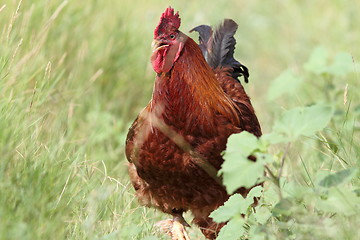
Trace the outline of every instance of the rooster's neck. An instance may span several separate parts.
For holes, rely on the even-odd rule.
[[[227,95],[223,91],[213,71],[206,62],[198,45],[189,37],[180,56],[174,64],[172,70],[168,73],[162,73],[158,75],[155,83],[151,105],[151,110],[159,117],[163,118],[168,124],[177,125],[181,128],[192,128],[192,125],[206,125],[212,128],[217,115],[222,115],[235,124],[238,122],[238,117],[237,112],[233,103]]]

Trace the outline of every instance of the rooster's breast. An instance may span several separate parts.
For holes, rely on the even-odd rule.
[[[172,208],[193,209],[198,209],[207,206],[211,206],[215,208],[223,203],[228,197],[224,187],[220,185],[202,169],[195,164],[191,155],[182,149],[167,136],[159,130],[155,128],[144,130],[144,125],[142,125],[143,129],[139,129],[139,126],[135,127],[132,134],[128,138],[127,149],[132,149],[135,142],[139,142],[136,138],[140,135],[142,139],[141,144],[137,146],[136,155],[132,157],[134,165],[129,169],[130,175],[135,176],[131,180],[137,190],[137,194],[143,204],[157,207],[165,212],[169,212]],[[181,130],[177,130],[178,134],[182,134],[185,140],[207,161],[217,169],[219,169],[223,161],[221,153],[225,148],[227,139],[230,134],[231,127],[222,122],[213,135],[207,133],[202,136],[200,133],[196,135],[186,134]]]

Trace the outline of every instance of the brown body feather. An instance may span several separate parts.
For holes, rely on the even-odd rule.
[[[210,213],[224,203],[229,196],[221,184],[196,163],[194,156],[191,152],[195,152],[204,160],[212,165],[216,170],[220,169],[223,159],[221,153],[225,150],[228,137],[232,134],[246,130],[257,136],[261,136],[261,130],[250,101],[241,84],[231,77],[231,68],[221,68],[212,70],[206,62],[197,44],[189,37],[180,56],[169,73],[158,74],[155,84],[152,98],[147,107],[143,110],[130,128],[126,144],[126,155],[130,162],[129,167],[130,178],[140,202],[144,205],[155,207],[166,213],[172,214],[176,212],[190,210],[194,216],[194,222],[201,227],[204,234],[207,238],[214,239],[220,229],[225,224],[216,224],[208,217]],[[175,138],[181,138],[186,141],[187,145],[175,140]],[[238,189],[243,195],[247,194],[248,189]]]

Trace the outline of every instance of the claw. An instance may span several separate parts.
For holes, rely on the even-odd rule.
[[[185,227],[191,227],[186,221],[182,215],[183,214],[177,214],[176,216],[175,214],[173,220],[178,222],[180,223]]]
[[[178,221],[174,220],[173,223],[172,232],[171,230],[172,236],[171,234],[172,240],[190,240],[189,236],[188,235],[183,224]]]
[[[176,216],[172,219],[168,219],[160,221],[155,224],[155,226],[159,227],[161,231],[167,234],[171,237],[171,240],[190,240],[190,239],[185,229],[185,226],[191,226],[181,217]]]

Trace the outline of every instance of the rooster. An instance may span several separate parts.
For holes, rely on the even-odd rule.
[[[227,138],[232,134],[247,131],[258,137],[261,135],[261,129],[250,100],[238,78],[242,76],[247,83],[249,75],[248,69],[233,58],[235,43],[234,35],[238,26],[233,20],[225,19],[221,25],[214,30],[210,26],[202,25],[191,30],[199,33],[199,46],[195,41],[179,30],[180,24],[180,16],[169,6],[162,15],[154,33],[153,49],[151,61],[156,77],[152,97],[149,103],[140,113],[130,128],[126,139],[126,155],[129,161],[129,176],[141,204],[159,209],[163,212],[172,215],[173,219],[161,221],[159,226],[175,239],[189,239],[184,227],[188,225],[181,214],[190,210],[194,217],[193,223],[197,224],[206,238],[215,239],[220,230],[226,223],[215,223],[209,216],[211,212],[221,206],[229,197],[217,173],[223,162],[222,152],[226,149]],[[240,188],[236,192],[245,196],[250,189]]]

